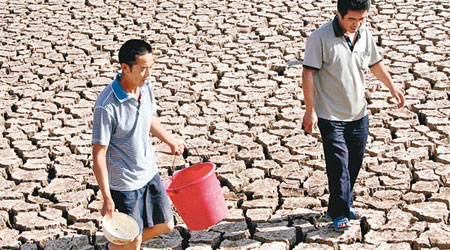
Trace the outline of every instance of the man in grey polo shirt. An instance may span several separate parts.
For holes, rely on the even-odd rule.
[[[161,234],[171,231],[174,227],[173,216],[167,194],[159,175],[149,134],[149,132],[169,145],[173,154],[180,155],[185,147],[184,142],[176,138],[164,128],[156,115],[156,102],[149,78],[151,69],[155,62],[151,46],[143,40],[132,39],[122,45],[119,52],[119,60],[121,68],[114,81],[104,89],[97,99],[94,109],[92,136],[93,150],[93,169],[103,197],[102,215],[110,216],[116,209],[133,217],[139,224],[141,234],[130,244],[122,246],[107,243],[104,249],[140,249],[141,243]]]
[[[382,61],[382,58],[377,49],[370,32],[364,24],[367,17],[370,4],[370,0],[338,0],[338,12],[334,19],[314,31],[307,41],[303,65],[302,84],[306,109],[303,119],[303,125],[308,133],[312,133],[318,126],[322,137],[330,195],[328,207],[328,214],[333,220],[335,230],[340,231],[350,229],[349,219],[358,219],[362,215],[352,207],[353,201],[353,188],[362,163],[369,129],[367,106],[365,97],[364,72],[370,70],[388,89],[397,102],[396,107],[400,108],[404,106],[404,95],[394,84]]]

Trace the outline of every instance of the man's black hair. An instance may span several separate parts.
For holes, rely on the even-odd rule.
[[[132,39],[127,41],[121,46],[121,47],[119,51],[119,62],[120,64],[125,63],[131,67],[132,69],[132,65],[136,62],[136,56],[139,55],[144,55],[148,53],[152,53],[152,48],[150,44],[143,40],[139,39]]]
[[[362,11],[366,10],[368,11],[370,7],[370,0],[338,0],[337,6],[338,8],[338,10],[342,17],[344,17],[347,13],[349,10],[358,11]]]

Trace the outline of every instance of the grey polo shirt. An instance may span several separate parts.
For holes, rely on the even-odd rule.
[[[356,41],[353,47],[349,39],[344,36],[344,32],[336,16],[333,20],[325,24],[313,32],[307,40],[303,64],[303,68],[309,68],[317,70],[314,75],[315,90],[314,92],[316,112],[319,118],[338,121],[350,121],[357,120],[363,117],[367,114],[367,104],[365,98],[365,89],[364,72],[383,59],[377,50],[376,45],[370,32],[364,25],[358,30]]]
[[[158,171],[155,160],[154,153],[150,139],[150,132],[152,116],[156,114],[156,103],[151,85],[147,81],[146,85],[140,88],[140,99],[139,101],[132,97],[128,96],[119,83],[121,73],[119,73],[113,82],[102,91],[97,100],[94,109],[94,113],[92,133],[92,144],[108,145],[106,159],[110,188],[119,191],[129,191],[139,189],[148,183]]]

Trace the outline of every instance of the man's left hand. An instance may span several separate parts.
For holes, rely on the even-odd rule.
[[[390,90],[392,96],[396,99],[397,103],[396,108],[403,108],[405,105],[405,98],[403,92],[396,87],[394,86],[391,91]]]
[[[169,145],[171,149],[171,153],[178,156],[182,154],[187,147],[184,141],[180,139],[173,139],[171,143]]]

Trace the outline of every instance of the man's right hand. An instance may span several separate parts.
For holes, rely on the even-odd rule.
[[[115,206],[114,201],[110,198],[104,198],[103,205],[101,211],[101,215],[103,216],[107,215],[108,216],[112,216],[112,215],[115,210]]]
[[[97,144],[93,144],[92,157],[93,155],[93,168],[94,174],[98,183],[103,199],[103,204],[100,212],[102,216],[106,215],[111,216],[115,209],[115,205],[110,192],[108,176],[108,171],[106,163],[106,154],[108,146]]]
[[[316,112],[312,109],[306,111],[303,117],[303,125],[306,132],[310,134],[313,134],[317,128],[318,118]]]

